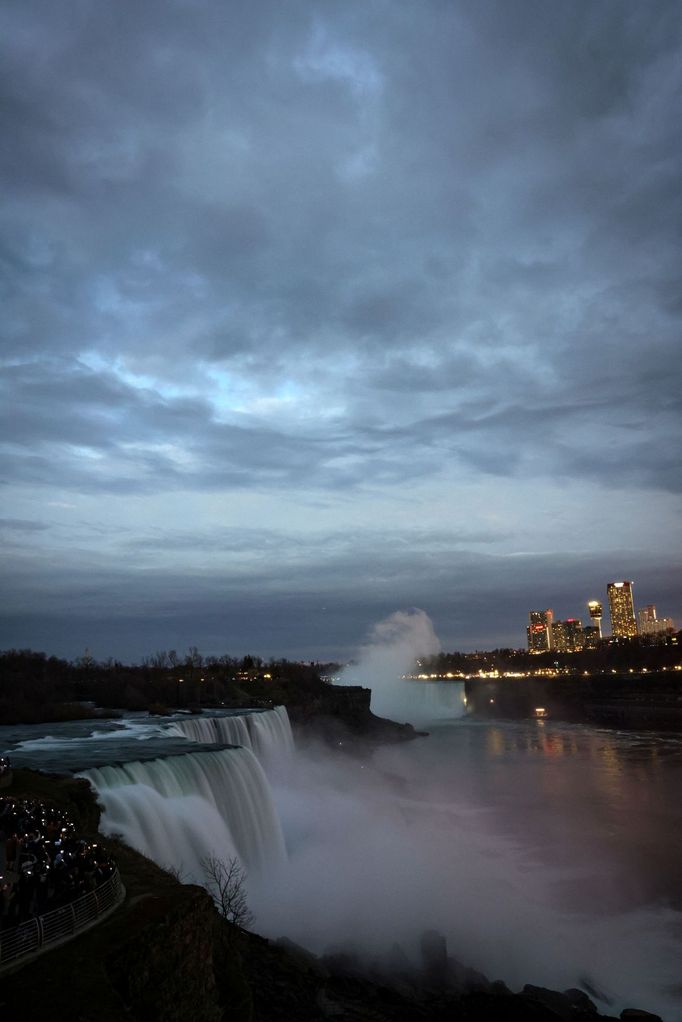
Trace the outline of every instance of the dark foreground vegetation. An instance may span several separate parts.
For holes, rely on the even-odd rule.
[[[364,964],[347,947],[318,958],[285,940],[274,942],[245,931],[223,918],[204,888],[180,884],[178,880],[120,842],[97,835],[98,807],[86,781],[52,777],[21,770],[14,772],[10,793],[14,798],[38,798],[66,812],[117,861],[127,894],[122,906],[90,931],[0,977],[0,1012],[3,1018],[49,1019],[53,1022],[130,1022],[222,1022],[321,1022],[326,1019],[355,1022],[542,1022],[597,1020],[602,1017],[584,991],[572,990],[561,993],[530,986],[517,994],[449,957],[444,939],[434,931],[423,934],[420,965],[411,965],[397,945],[384,958]],[[634,1011],[621,1018],[656,1018]]]

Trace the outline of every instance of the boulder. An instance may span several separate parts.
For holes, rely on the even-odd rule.
[[[421,955],[425,981],[429,986],[442,987],[448,985],[449,971],[447,951],[447,943],[445,937],[436,930],[427,930],[422,934],[421,943]]]
[[[528,998],[540,1003],[550,1010],[559,1018],[567,1022],[571,1022],[575,1017],[575,1012],[570,999],[567,995],[547,988],[526,984],[523,989],[522,993]]]

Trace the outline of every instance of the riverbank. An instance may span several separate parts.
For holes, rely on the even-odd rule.
[[[682,731],[682,671],[632,673],[586,676],[472,678],[465,682],[468,713],[482,719],[514,719],[545,718],[610,727]]]

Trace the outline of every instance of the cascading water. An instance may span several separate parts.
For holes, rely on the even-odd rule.
[[[246,719],[251,738],[253,750],[262,762],[267,765],[273,762],[291,756],[294,750],[294,741],[287,711],[284,706],[279,706],[268,712],[250,714]]]
[[[168,729],[168,734],[177,734],[196,742],[239,745],[252,750],[262,763],[267,766],[290,756],[294,748],[294,741],[286,708],[281,705],[271,710],[252,712],[248,714],[197,718],[191,718],[174,722]]]
[[[371,711],[377,715],[408,722],[418,726],[430,726],[438,722],[451,722],[466,715],[464,681],[431,681],[396,678],[392,681],[389,692],[385,687],[378,686],[370,679],[369,684],[372,688]]]
[[[227,859],[236,855],[247,868],[256,870],[285,857],[284,842],[280,825],[263,769],[250,749],[244,747],[210,752],[197,752],[147,761],[91,769],[80,774],[93,785],[105,810],[101,824],[104,834],[121,834],[125,841],[161,865],[173,865],[197,883],[202,879],[201,859],[209,856]]]
[[[251,749],[252,744],[246,717],[242,716],[226,716],[220,717],[190,718],[175,722],[167,728],[167,733],[181,736],[198,743],[236,745]]]

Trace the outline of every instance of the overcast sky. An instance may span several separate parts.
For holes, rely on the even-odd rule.
[[[324,658],[349,656],[376,620],[413,605],[429,613],[445,650],[524,644],[528,609],[552,606],[557,616],[586,616],[585,600],[604,596],[608,580],[632,578],[637,602],[681,619],[680,417],[682,8],[676,0],[460,0],[286,0],[6,0],[0,18],[3,107],[0,248],[2,283],[2,529],[4,594],[0,644],[133,660],[161,648]]]

